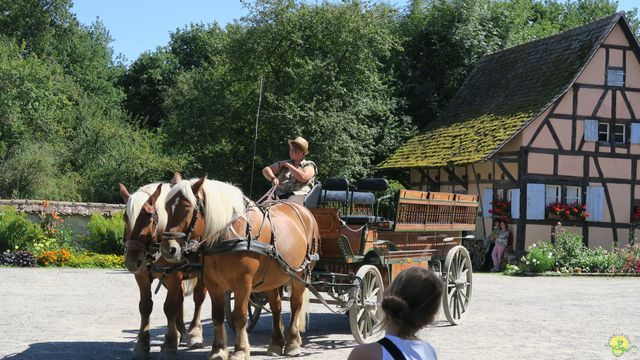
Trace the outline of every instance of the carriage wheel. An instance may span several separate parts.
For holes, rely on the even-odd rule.
[[[363,265],[358,271],[354,283],[360,286],[356,294],[356,300],[349,310],[349,318],[351,330],[355,340],[360,344],[374,342],[382,338],[383,334],[382,328],[379,326],[383,318],[383,314],[381,305],[383,297],[384,286],[382,277],[379,271],[375,266],[369,265]]]
[[[446,318],[453,326],[462,323],[467,313],[472,293],[472,266],[470,257],[468,252],[463,246],[457,245],[448,252],[445,262],[442,275],[445,283],[445,290],[443,294],[442,303]]]
[[[255,327],[264,308],[268,302],[266,296],[262,293],[252,293],[249,300],[248,308],[247,327],[247,331],[251,331]],[[227,323],[231,330],[235,332],[235,325],[233,321],[233,309],[231,301],[234,300],[233,293],[229,291],[225,293],[225,316]]]

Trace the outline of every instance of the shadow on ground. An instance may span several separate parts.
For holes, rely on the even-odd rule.
[[[132,350],[136,339],[138,329],[127,329],[122,331],[124,338],[122,342],[79,342],[43,342],[30,344],[28,349],[20,353],[6,355],[2,359],[22,360],[31,359],[49,359],[54,360],[81,359],[85,360],[102,359],[130,359]],[[354,347],[353,339],[351,335],[347,316],[332,314],[315,314],[311,313],[309,319],[308,330],[302,335],[304,345],[303,354],[308,355],[320,353],[326,350]],[[249,334],[249,338],[252,348],[252,355],[266,355],[266,349],[270,339],[272,323],[272,317],[268,313],[262,315],[256,326]],[[178,350],[178,358],[188,360],[206,358],[202,353],[209,351],[213,335],[213,329],[211,320],[203,320],[204,349],[191,350],[182,344]],[[151,359],[161,359],[160,347],[164,339],[166,327],[160,326],[151,329]],[[226,327],[229,345],[232,349],[235,332]],[[329,335],[337,335],[342,334],[346,336],[345,340],[329,339]],[[289,323],[289,313],[283,313],[283,321],[286,328]]]

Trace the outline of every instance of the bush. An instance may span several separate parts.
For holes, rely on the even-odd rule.
[[[616,261],[619,257],[616,253],[612,253],[600,247],[594,249],[584,248],[576,260],[576,266],[580,268],[582,272],[589,272],[593,273],[610,272],[616,268]]]
[[[78,245],[73,240],[73,232],[64,225],[64,219],[61,218],[56,211],[48,211],[48,201],[44,201],[43,203],[44,211],[39,212],[40,222],[40,227],[46,237],[54,240],[56,248],[57,250],[64,249],[79,250]]]
[[[529,247],[528,252],[522,259],[525,265],[527,271],[539,273],[549,271],[555,268],[556,262],[554,245],[548,242],[542,242],[537,244],[533,244]]]
[[[7,251],[0,254],[0,265],[4,266],[25,267],[36,267],[36,258],[30,253],[26,251],[21,251],[11,252]]]
[[[636,245],[630,246],[629,245],[623,249],[619,249],[617,253],[618,257],[618,262],[615,264],[616,268],[625,273],[640,273],[640,245]]]
[[[40,254],[37,258],[37,264],[45,266],[66,266],[71,258],[71,254],[68,250],[64,249],[49,251],[45,251]]]
[[[111,255],[99,254],[88,252],[83,252],[79,253],[72,254],[66,266],[72,267],[81,268],[124,268],[124,255]]]
[[[555,250],[555,255],[558,268],[573,268],[579,265],[579,259],[582,253],[586,248],[583,244],[582,236],[571,232],[566,232],[560,229],[556,239]]]
[[[44,236],[43,232],[39,227],[28,220],[25,214],[17,213],[16,207],[10,206],[0,207],[0,251],[5,251],[28,250],[31,245],[38,239]]]
[[[124,254],[124,227],[123,212],[117,212],[108,218],[98,214],[92,214],[88,225],[89,235],[87,239],[86,249],[104,254]]]

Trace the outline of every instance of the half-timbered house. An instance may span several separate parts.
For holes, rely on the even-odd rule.
[[[380,165],[382,169],[404,169],[410,171],[411,187],[415,189],[476,194],[480,196],[483,221],[479,232],[485,234],[490,230],[492,213],[510,217],[515,235],[515,252],[522,253],[528,244],[550,238],[551,228],[561,216],[564,225],[582,234],[588,246],[621,246],[628,243],[635,210],[640,204],[638,161],[640,157],[640,71],[640,46],[622,12],[583,26],[482,57],[439,119],[400,148]],[[581,219],[582,204],[590,216]]]

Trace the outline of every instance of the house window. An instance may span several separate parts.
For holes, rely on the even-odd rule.
[[[497,189],[496,194],[496,199],[499,200],[503,201],[505,200],[504,189]]]
[[[598,141],[603,142],[609,142],[609,123],[600,122],[598,125]]]
[[[622,69],[611,68],[607,69],[607,85],[611,86],[622,87],[625,85],[625,73],[623,69]]]
[[[579,203],[581,202],[581,198],[580,193],[581,188],[576,186],[566,186],[565,204],[570,204]]]
[[[554,203],[558,203],[561,202],[561,189],[562,189],[560,185],[546,185],[545,188],[545,206],[547,206]]]
[[[626,140],[625,133],[625,125],[623,124],[615,124],[614,127],[614,142],[620,144],[624,144]]]
[[[548,185],[545,185],[545,205],[549,205],[555,203],[573,204],[581,202],[581,188],[577,186]]]

